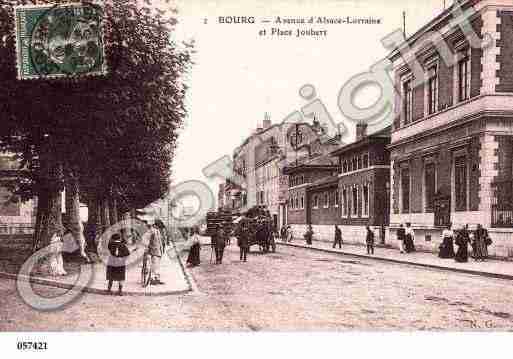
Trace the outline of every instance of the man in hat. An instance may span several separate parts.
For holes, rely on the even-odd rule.
[[[240,222],[236,233],[237,241],[237,245],[239,246],[240,252],[240,261],[242,261],[246,262],[247,260],[247,254],[249,250],[249,224],[246,218],[244,217]]]
[[[226,236],[225,231],[222,226],[223,225],[218,225],[218,229],[215,238],[215,246],[216,260],[216,264],[222,264],[222,261],[225,247],[226,243]]]

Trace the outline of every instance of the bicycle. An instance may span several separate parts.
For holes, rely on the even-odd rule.
[[[141,273],[141,283],[143,288],[147,287],[148,286],[150,282],[152,277],[151,264],[151,257],[148,252],[143,255],[143,259]]]

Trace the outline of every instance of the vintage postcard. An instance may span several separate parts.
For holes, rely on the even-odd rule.
[[[365,350],[395,350],[408,341],[402,334],[443,333],[465,332],[471,337],[461,344],[448,340],[454,355],[486,355],[492,346],[474,334],[510,332],[513,328],[513,0],[375,0],[181,1],[0,1],[0,336],[13,356],[65,350],[73,341],[58,339],[71,332],[116,332],[130,354],[129,332],[152,332],[141,348],[174,338],[181,332],[216,333],[212,346],[219,340],[238,341],[233,354],[250,349],[234,338],[241,333],[272,333],[270,340],[287,354],[308,355],[301,348],[310,341],[298,333],[325,332],[322,357],[341,349],[329,346],[340,337]],[[391,341],[380,339],[349,339],[353,333],[395,332]],[[298,334],[294,343],[277,339],[282,332]],[[428,338],[412,346],[417,358],[430,352],[417,353]]]

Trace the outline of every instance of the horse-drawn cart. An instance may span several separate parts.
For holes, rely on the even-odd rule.
[[[248,236],[249,247],[254,245],[258,245],[261,251],[266,252],[270,251],[275,252],[276,248],[272,224],[272,218],[265,206],[254,206],[234,221],[237,226],[234,234],[244,235]]]

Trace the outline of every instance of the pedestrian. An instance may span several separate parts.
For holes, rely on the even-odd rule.
[[[282,226],[280,230],[280,237],[282,241],[282,242],[286,242],[287,238],[287,228],[286,226]]]
[[[340,229],[337,224],[336,226],[335,224],[335,230],[333,248],[335,248],[338,243],[339,247],[339,249],[341,249],[342,243],[342,234]]]
[[[455,242],[458,247],[458,249],[455,255],[455,261],[458,262],[468,262],[468,245],[470,242],[470,238],[468,229],[468,225],[464,225],[461,230],[457,233]]]
[[[154,224],[149,221],[147,222],[148,230],[145,234],[148,238],[148,252],[151,257],[151,270],[153,277],[150,282],[150,284],[155,285],[161,285],[166,284],[161,281],[161,274],[160,270],[161,264],[161,259],[164,253],[164,246],[160,232]]]
[[[188,257],[186,262],[189,267],[194,267],[200,265],[200,259],[201,243],[199,233],[199,228],[196,227],[192,229],[192,233],[191,240],[192,244],[189,253]]]
[[[49,259],[49,269],[51,274],[57,276],[63,276],[68,274],[64,268],[63,251],[63,230],[57,229],[50,238],[51,249]]]
[[[162,220],[157,218],[155,221],[155,227],[158,229],[161,236],[164,247],[170,245],[170,239],[166,228]]]
[[[476,229],[474,233],[474,242],[475,252],[474,257],[476,261],[485,261],[488,255],[488,246],[492,244],[492,242],[488,235],[488,231],[484,228],[483,228],[481,224],[478,224]]]
[[[413,228],[411,227],[411,223],[407,222],[409,223],[406,223],[405,236],[404,242],[405,250],[407,253],[414,252],[415,250],[414,239],[415,241],[415,234]]]
[[[237,245],[239,246],[240,254],[240,261],[246,262],[247,260],[247,254],[249,250],[249,230],[247,221],[243,219],[240,223],[238,230],[236,234],[237,238]]]
[[[290,244],[293,240],[293,236],[294,234],[291,226],[289,224],[287,227],[287,236],[288,240],[287,240]]]
[[[216,239],[215,244],[216,264],[222,264],[222,262],[224,251],[226,244],[226,235],[224,230],[222,226],[220,225],[219,224],[217,234],[215,238]]]
[[[309,224],[308,226],[308,230],[307,231],[304,235],[305,240],[307,245],[312,245],[312,241],[314,232],[312,227],[313,226]]]
[[[404,243],[405,239],[405,230],[403,224],[400,224],[400,225],[397,231],[397,239],[399,243],[400,254],[405,252],[405,247]]]
[[[441,258],[453,258],[455,257],[454,248],[454,233],[452,229],[451,228],[451,224],[448,224],[446,228],[446,229],[443,230],[442,235],[442,242],[439,247],[439,255],[437,255]]]
[[[126,258],[131,254],[125,242],[119,233],[114,233],[111,237],[108,246],[109,254],[106,270],[106,279],[108,282],[108,293],[112,295],[112,287],[114,281],[118,282],[118,295],[123,296],[123,285],[126,278]]]
[[[367,254],[372,255],[374,254],[374,248],[375,238],[374,233],[367,224],[366,228],[367,232],[366,236],[366,240]]]

